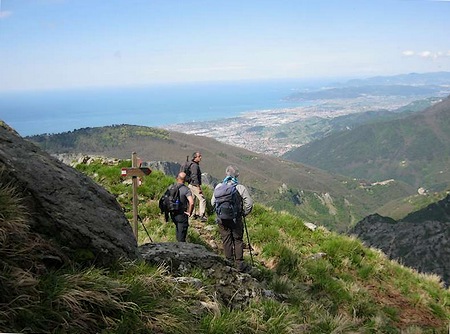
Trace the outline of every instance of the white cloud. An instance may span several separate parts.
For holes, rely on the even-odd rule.
[[[450,57],[450,50],[446,51],[440,51],[436,52],[426,51],[417,52],[410,50],[406,50],[402,52],[403,57],[404,56],[409,56],[407,57],[416,56],[426,59],[436,59],[446,57]]]
[[[424,58],[428,58],[433,57],[433,54],[429,51],[423,51],[417,54],[419,55],[419,56]]]
[[[229,71],[246,69],[247,67],[246,66],[236,65],[226,65],[224,66],[204,67],[183,68],[178,69],[178,71],[183,72],[206,72],[225,71]]]
[[[0,11],[0,19],[3,19],[8,17],[12,15],[12,11]]]

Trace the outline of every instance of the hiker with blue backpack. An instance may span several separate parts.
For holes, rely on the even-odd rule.
[[[222,240],[224,252],[226,259],[234,263],[237,269],[242,272],[247,272],[251,267],[244,262],[243,254],[244,244],[243,240],[244,232],[245,217],[252,211],[253,205],[253,201],[246,187],[238,182],[239,170],[234,166],[228,166],[226,169],[226,176],[223,181],[215,187],[211,201],[211,203],[215,210],[217,216],[216,220]]]

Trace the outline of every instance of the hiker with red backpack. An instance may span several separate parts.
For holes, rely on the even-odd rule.
[[[238,183],[239,170],[234,166],[228,166],[226,169],[226,176],[223,181],[215,187],[211,201],[212,206],[214,207],[217,215],[216,222],[217,222],[223,245],[224,252],[226,259],[235,264],[237,269],[242,272],[246,272],[250,270],[250,266],[244,262],[243,254],[244,242],[243,243],[245,217],[252,211],[253,205],[253,201],[247,189],[244,185]]]

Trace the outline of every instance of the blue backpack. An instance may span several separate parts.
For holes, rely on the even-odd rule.
[[[236,183],[222,183],[214,189],[215,205],[215,211],[218,218],[226,220],[233,220],[237,218],[242,215],[242,199],[239,193],[236,188]]]

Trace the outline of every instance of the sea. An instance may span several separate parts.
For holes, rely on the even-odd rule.
[[[123,124],[163,127],[173,124],[219,120],[227,118],[238,117],[246,112],[272,109],[289,108],[308,105],[308,102],[288,102],[285,98],[296,91],[303,89],[318,87],[326,83],[320,81],[280,80],[258,81],[212,82],[167,84],[127,87],[92,88],[81,89],[9,92],[0,92],[0,119],[16,130],[22,136],[42,134],[55,134],[83,128]]]

